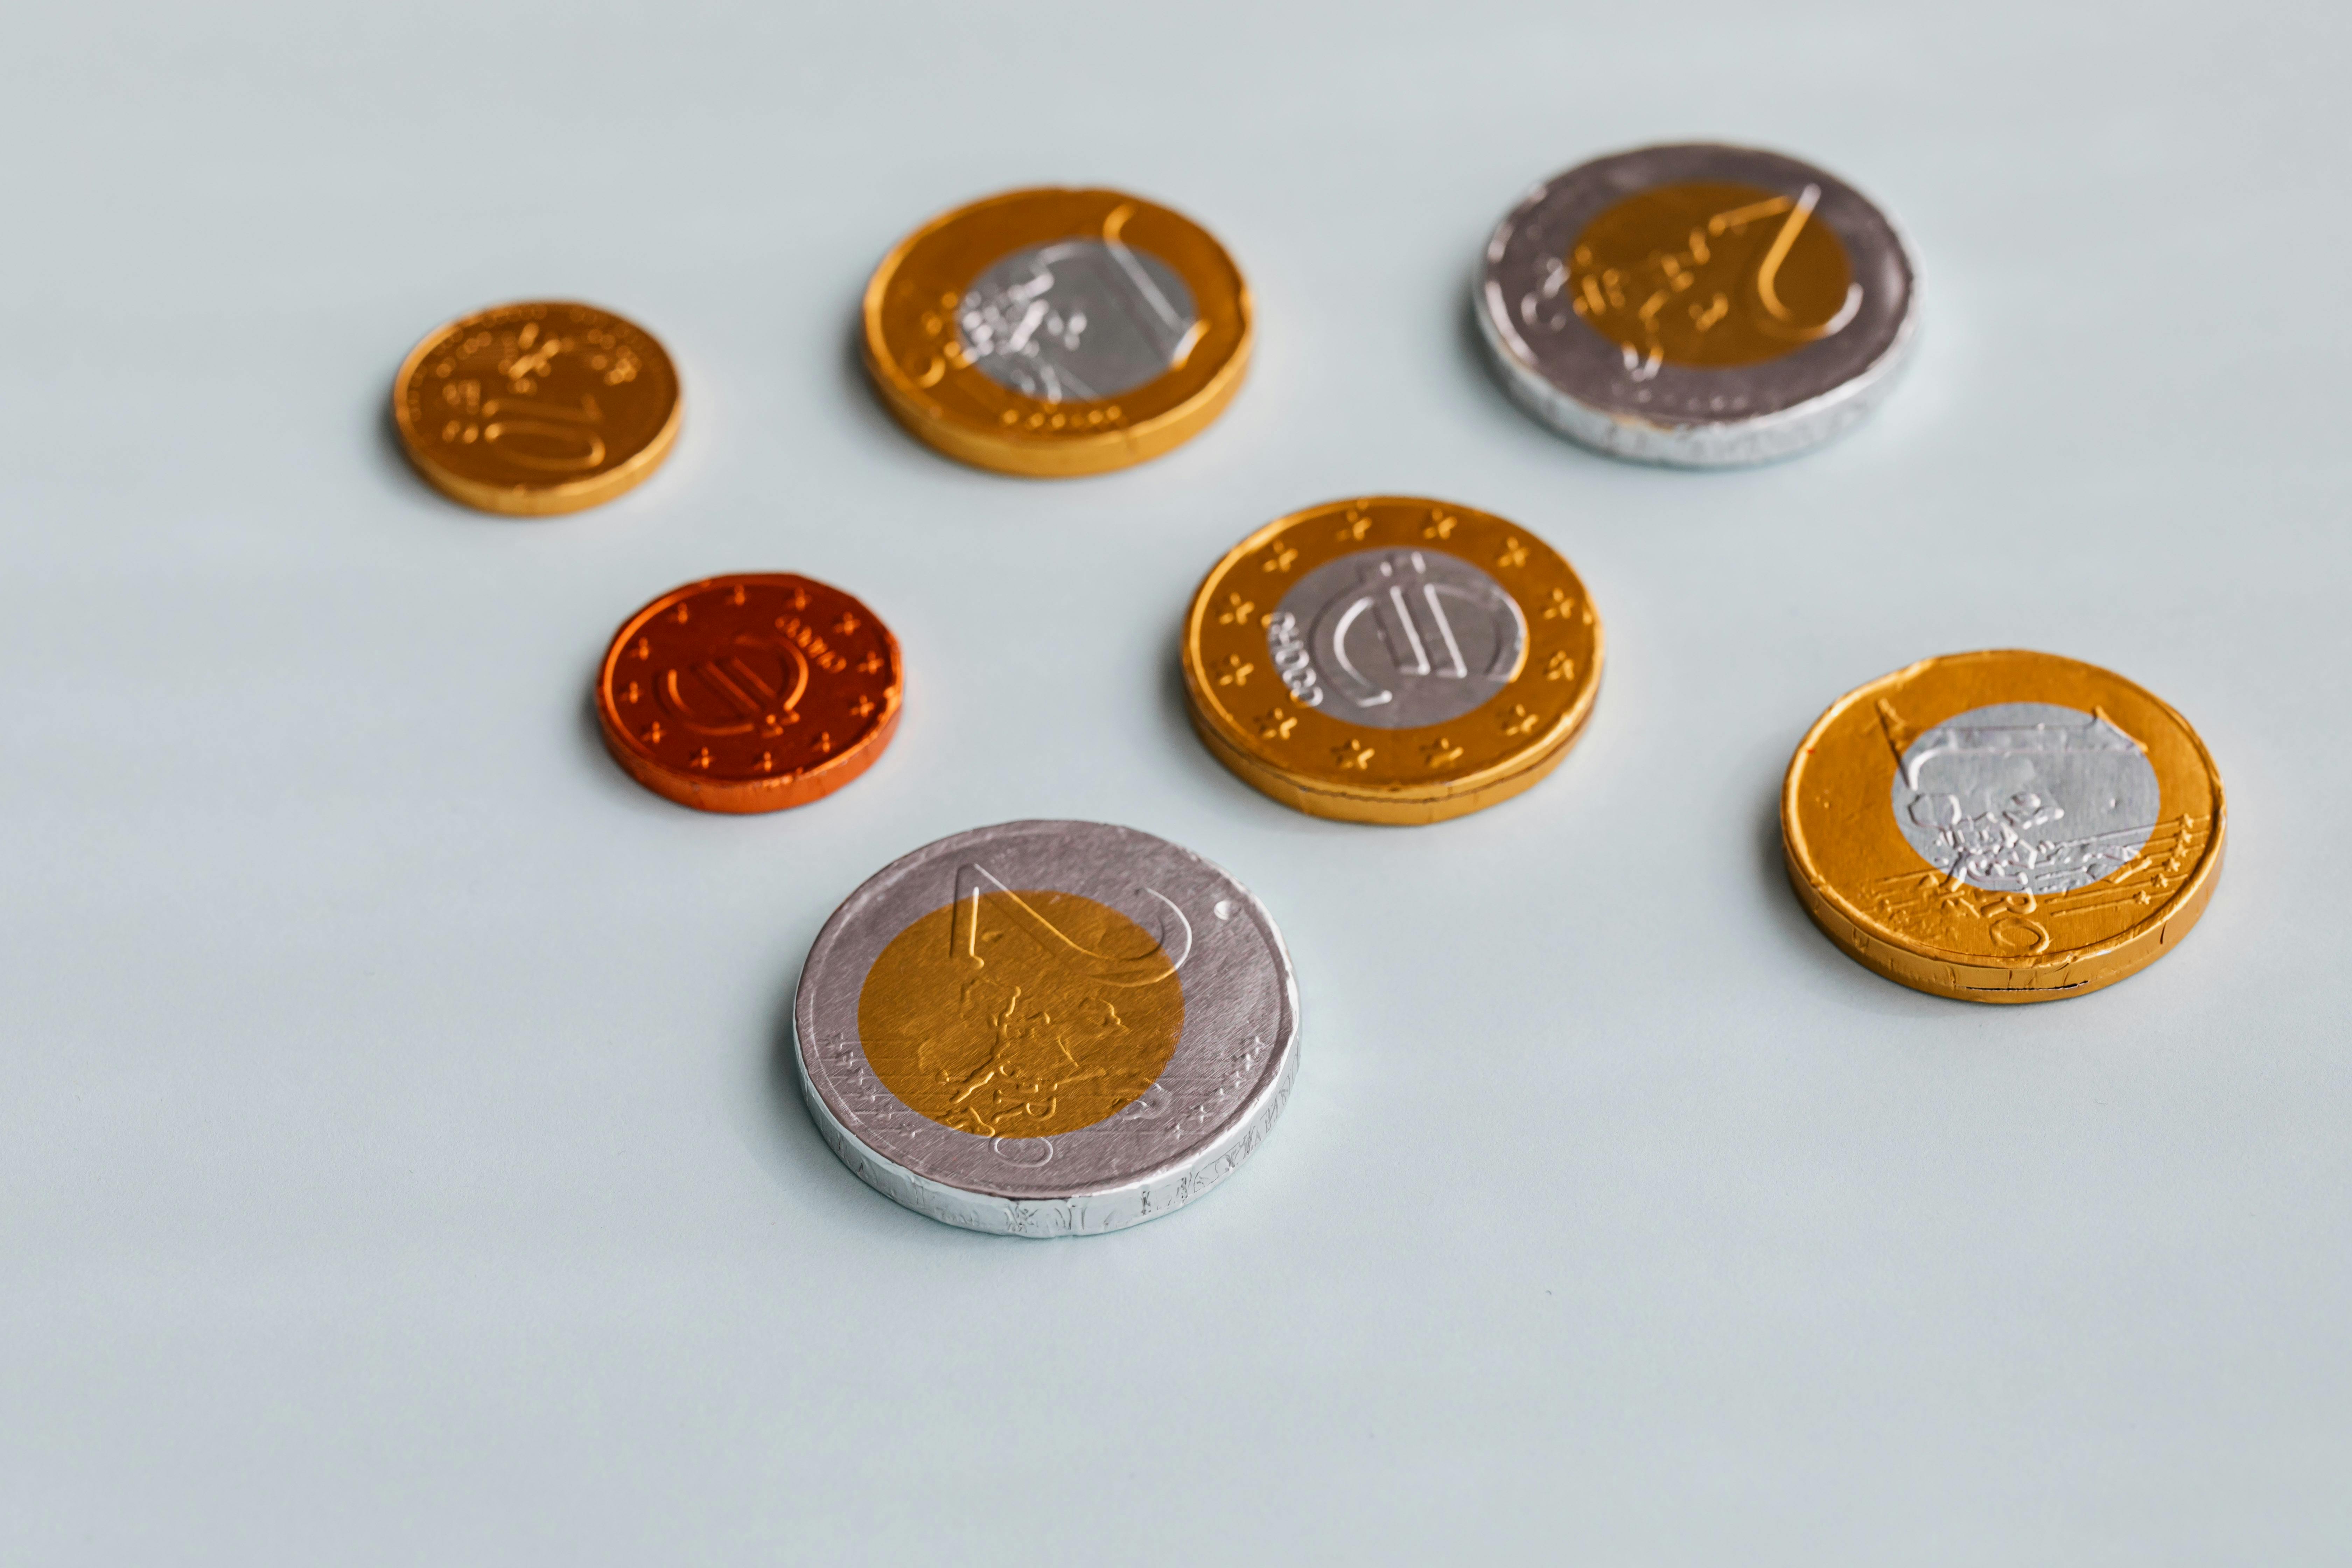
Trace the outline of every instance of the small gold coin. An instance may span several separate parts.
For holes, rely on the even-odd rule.
[[[1212,753],[1252,786],[1308,815],[1396,826],[1463,816],[1525,791],[1558,766],[1592,710],[1601,676],[1603,632],[1582,584],[1565,560],[1524,527],[1469,508],[1419,498],[1379,497],[1326,503],[1274,521],[1242,542],[1207,574],[1189,611],[1181,656],[1192,718]]]
[[[1171,209],[1114,191],[1036,188],[993,196],[936,217],[897,245],[872,275],[863,303],[866,365],[887,406],[915,436],[951,457],[984,468],[1034,477],[1067,477],[1117,469],[1170,451],[1210,424],[1237,392],[1252,349],[1252,304],[1234,260],[1207,231]]]
[[[406,455],[429,484],[464,504],[509,515],[551,515],[576,510],[614,499],[639,483],[663,462],[674,443],[681,419],[678,380],[670,357],[650,333],[622,318],[581,303],[530,301],[495,307],[437,328],[412,351],[396,376],[393,400],[395,422]]]
[[[1864,686],[1836,702],[1803,738],[1786,775],[1781,811],[1787,862],[1796,893],[1816,922],[1853,957],[1888,979],[1942,996],[1989,1002],[2032,1002],[2083,994],[2129,976],[2168,951],[2202,914],[2221,863],[2226,822],[2221,779],[2203,743],[2180,714],[2137,685],[2104,669],[2053,655],[2008,649],[1932,658]]]

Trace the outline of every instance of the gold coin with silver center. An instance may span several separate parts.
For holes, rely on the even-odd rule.
[[[1784,845],[1793,887],[1815,921],[1852,956],[1885,977],[1937,995],[1990,1002],[2031,1002],[2082,994],[2127,977],[2170,950],[2204,910],[2221,865],[2226,823],[2221,779],[2201,741],[2179,713],[2121,676],[2059,656],[2007,649],[1929,658],[1848,693],[1811,728],[1790,763],[1781,800]]]
[[[1217,241],[1192,220],[1160,205],[1115,191],[1047,188],[1008,192],[938,216],[899,243],[875,270],[864,300],[864,355],[885,405],[912,434],[950,456],[982,468],[1033,477],[1066,477],[1117,469],[1165,453],[1207,426],[1238,391],[1252,345],[1252,301],[1239,269]]]
[[[1473,509],[1420,498],[1376,497],[1318,505],[1266,525],[1227,553],[1198,589],[1186,621],[1181,658],[1191,716],[1213,754],[1252,786],[1311,816],[1397,825],[1441,821],[1490,805],[1530,787],[1560,763],[1592,710],[1602,664],[1602,627],[1582,584],[1567,562],[1525,527]]]

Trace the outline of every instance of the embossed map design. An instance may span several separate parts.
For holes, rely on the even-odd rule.
[[[981,274],[957,306],[956,321],[962,348],[971,363],[1001,386],[1049,405],[1119,396],[1181,365],[1205,330],[1183,279],[1162,260],[1118,238],[1124,206],[1105,224],[1103,239],[1076,238],[1024,248],[1001,258]]]
[[[1102,1121],[1146,1098],[1182,1035],[1185,1008],[1179,972],[1190,948],[1190,927],[1173,905],[1161,899],[1167,924],[1158,938],[1106,904],[1052,889],[1009,890],[980,867],[965,867],[954,904],[915,920],[883,949],[862,985],[858,1014],[867,1058],[882,1082],[912,1110],[956,1131],[1000,1140],[1042,1140]]]

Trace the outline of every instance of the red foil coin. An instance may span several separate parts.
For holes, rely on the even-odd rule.
[[[603,660],[595,697],[603,734],[615,759],[641,784],[673,801],[707,811],[750,814],[803,805],[830,794],[859,776],[881,755],[895,732],[901,708],[902,676],[898,642],[860,600],[818,581],[785,573],[721,576],[677,587],[646,605],[623,624]]]

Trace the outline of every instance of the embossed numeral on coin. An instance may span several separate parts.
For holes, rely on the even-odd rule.
[[[1044,951],[1060,963],[1102,984],[1128,987],[1153,984],[1176,973],[1190,955],[1192,925],[1173,901],[1149,887],[1140,889],[1165,908],[1158,940],[1150,952],[1136,954],[1106,953],[1084,945],[1065,933],[982,865],[967,863],[958,868],[955,885],[956,914],[952,928],[952,952],[976,968],[987,964],[983,948],[1000,933],[985,930],[991,918],[1001,916],[1033,938]],[[983,902],[983,895],[998,896]]]

